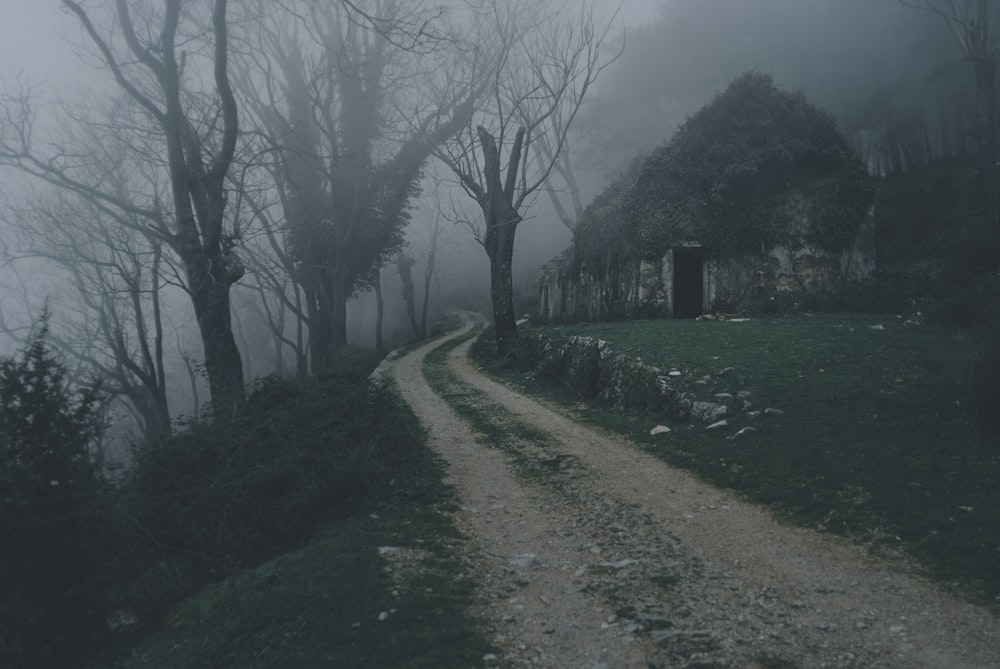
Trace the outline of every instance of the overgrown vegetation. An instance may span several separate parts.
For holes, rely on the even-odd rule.
[[[808,243],[830,251],[841,251],[851,243],[872,202],[873,188],[865,166],[841,134],[832,116],[808,102],[803,94],[780,91],[769,75],[748,71],[680,126],[672,138],[645,160],[628,197],[626,235],[646,257],[659,257],[680,241],[698,240],[714,255],[753,253],[779,245],[794,246]],[[789,198],[792,193],[800,193],[801,201]],[[800,221],[810,221],[806,229],[800,229]]]
[[[365,374],[371,362],[343,360],[340,373],[299,382],[274,376],[258,381],[248,394],[247,411],[231,422],[197,427],[166,442],[137,450],[133,470],[124,485],[123,508],[148,541],[139,541],[140,556],[134,562],[146,567],[135,575],[137,586],[131,606],[141,620],[152,620],[163,613],[163,605],[199,586],[303,544],[326,522],[386,498],[392,493],[391,481],[410,464],[419,427],[387,391],[367,388]]]
[[[565,403],[567,411],[623,433],[669,463],[689,469],[713,484],[734,489],[806,525],[850,535],[879,549],[902,549],[920,560],[933,575],[994,606],[1000,605],[1000,530],[992,510],[1000,507],[1000,439],[976,429],[976,416],[996,416],[996,344],[977,378],[991,386],[990,394],[970,383],[981,341],[976,331],[849,314],[817,314],[758,319],[743,323],[676,321],[589,324],[541,330],[549,335],[574,334],[605,338],[617,350],[664,369],[678,369],[698,398],[730,406],[727,428],[707,431],[704,424],[674,425],[670,435],[649,436],[649,429],[664,417],[622,413],[596,404],[578,411],[578,399],[559,387],[541,386],[538,376],[507,372],[494,364],[491,370]],[[750,410],[779,409],[783,414],[750,416]],[[744,426],[758,430],[735,439],[726,439]],[[745,409],[738,393],[749,392]]]
[[[65,370],[46,344],[47,326],[45,320],[17,356],[0,360],[0,594],[0,666],[16,669],[23,667],[58,667],[88,650],[103,633],[103,612],[109,605],[114,556],[101,549],[115,538],[115,527],[110,518],[106,487],[91,449],[100,431],[95,388],[77,392],[71,389]]]
[[[425,359],[423,369],[425,378],[432,389],[441,398],[476,431],[477,437],[482,443],[503,453],[509,460],[515,472],[524,479],[541,481],[557,486],[566,481],[564,467],[569,464],[568,457],[555,452],[553,440],[545,433],[518,420],[514,415],[479,391],[461,380],[447,368],[447,358],[449,353],[478,333],[474,330],[466,335],[452,340],[430,352]],[[503,356],[497,357],[495,339],[490,338],[490,346],[480,346],[479,355],[488,356],[493,363],[502,365],[514,359],[516,354],[512,351]],[[485,339],[478,338],[476,345]]]
[[[300,666],[321,663],[357,667],[429,667],[467,665],[489,649],[467,614],[471,584],[451,555],[459,538],[442,511],[452,504],[439,460],[423,445],[422,427],[388,387],[371,387],[366,379],[379,357],[369,351],[343,350],[335,373],[299,382],[273,376],[257,382],[249,393],[246,409],[227,422],[197,425],[161,443],[137,447],[133,465],[113,482],[102,475],[94,448],[99,429],[93,390],[78,395],[69,387],[63,367],[44,345],[44,327],[17,359],[0,361],[0,587],[0,664],[5,667],[137,666],[173,667]],[[401,562],[377,549],[388,544],[409,558]],[[152,636],[133,653],[129,650],[150,632]]]

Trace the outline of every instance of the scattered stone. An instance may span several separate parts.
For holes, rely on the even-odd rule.
[[[643,613],[636,616],[635,620],[639,624],[641,629],[648,630],[661,630],[673,628],[674,624],[672,620],[662,615],[647,613]]]
[[[538,561],[537,555],[532,553],[525,553],[515,556],[510,562],[511,564],[517,567],[527,568],[535,565]]]
[[[378,614],[377,619],[379,622],[384,621],[388,619],[390,615],[388,611],[383,611]]]
[[[775,408],[766,408],[763,413],[766,415],[777,416],[783,416],[785,412],[782,410]]]
[[[707,426],[706,429],[708,430],[717,429],[728,426],[728,419],[723,419]]]
[[[634,564],[637,564],[641,561],[637,559],[626,558],[615,562],[605,561],[598,563],[598,566],[606,568],[617,569],[622,569]]]
[[[754,418],[758,417],[762,415],[762,412],[759,410],[752,410],[754,411],[750,411],[746,414],[748,418]]]
[[[696,419],[708,423],[716,422],[728,413],[728,406],[709,402],[696,401],[691,404],[690,413],[692,419]]]
[[[897,634],[902,634],[907,631],[907,627],[902,624],[894,624],[889,627],[890,632]]]
[[[672,629],[658,630],[651,633],[651,639],[655,642],[662,645],[674,640],[684,638],[710,638],[711,634],[710,630],[694,630]]]
[[[395,554],[400,551],[400,547],[390,546],[381,546],[377,548],[378,555],[383,557]]]
[[[670,377],[674,377],[675,378],[680,376],[683,374],[678,370],[673,370],[668,373],[669,378]]]
[[[752,427],[747,426],[742,428],[735,433],[727,437],[726,437],[729,441],[737,438],[757,431],[757,429]]]
[[[876,325],[869,326],[869,329],[877,331],[884,331],[885,329],[884,325],[880,324],[876,324]]]
[[[484,662],[493,663],[497,662],[498,658],[496,654],[491,653],[487,653],[482,658]]]
[[[671,429],[667,426],[662,425],[658,425],[651,429],[649,434],[652,436],[656,436],[657,435],[671,432]]]
[[[714,396],[718,399],[731,399],[734,397],[731,393],[725,392],[719,392],[721,393],[716,393]]]

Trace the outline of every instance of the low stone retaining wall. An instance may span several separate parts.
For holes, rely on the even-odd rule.
[[[639,359],[615,352],[607,341],[591,337],[575,336],[555,338],[544,335],[527,335],[537,362],[536,373],[544,378],[563,384],[578,397],[599,400],[623,409],[664,416],[677,421],[700,420],[711,423],[726,415],[728,408],[724,405],[697,401],[687,387],[687,383],[679,371],[665,371],[644,363]]]

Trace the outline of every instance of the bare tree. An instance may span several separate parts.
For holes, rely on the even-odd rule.
[[[280,200],[285,264],[302,292],[308,325],[311,365],[314,372],[329,368],[335,352],[346,343],[347,300],[358,291],[371,288],[378,269],[388,261],[403,242],[402,230],[409,218],[409,202],[418,189],[422,166],[434,147],[455,131],[454,97],[428,101],[413,85],[425,43],[413,37],[421,47],[403,53],[394,37],[401,34],[427,36],[426,28],[399,33],[391,26],[423,26],[427,23],[412,19],[412,5],[390,0],[373,3],[286,3],[290,13],[273,12],[254,41],[262,47],[241,56],[240,88],[254,119],[256,136],[264,149],[279,157],[269,168]],[[413,122],[406,132],[396,130]]]
[[[513,296],[512,267],[515,233],[533,196],[558,168],[567,146],[569,130],[593,82],[614,57],[603,57],[600,49],[614,22],[596,26],[590,6],[583,8],[575,19],[564,18],[572,13],[569,7],[538,6],[522,0],[507,2],[493,0],[477,18],[470,77],[488,84],[483,104],[459,136],[436,151],[437,157],[455,174],[462,189],[476,202],[483,216],[483,230],[480,239],[489,259],[491,271],[491,295],[498,353],[505,354],[517,335]]]
[[[1000,224],[996,178],[995,103],[996,56],[1000,45],[1000,4],[993,0],[900,0],[903,5],[932,13],[942,18],[964,58],[972,64],[976,86],[976,124],[977,150],[981,183],[985,226],[996,233],[1000,231]]]
[[[150,2],[134,9],[141,21],[133,20],[133,3],[122,0],[107,1],[101,9],[72,0],[61,0],[64,7],[75,15],[125,99],[136,108],[136,127],[120,128],[150,140],[141,160],[161,166],[168,177],[170,208],[164,209],[157,193],[125,195],[110,188],[87,155],[52,146],[49,154],[38,153],[32,143],[32,118],[25,104],[6,104],[7,121],[15,121],[0,150],[0,159],[50,183],[75,192],[162,240],[178,257],[184,269],[186,287],[199,327],[213,403],[219,415],[227,415],[244,401],[244,380],[241,357],[232,334],[229,290],[245,271],[234,250],[239,233],[226,229],[226,179],[236,147],[238,131],[237,105],[229,83],[227,0],[214,0],[206,32],[197,7],[179,0],[163,0],[159,16]],[[113,16],[118,34],[110,26],[103,30],[93,20],[102,9]],[[205,68],[212,71],[210,87],[200,75]]]
[[[31,263],[29,271],[37,273],[40,268],[61,278],[68,297],[61,299],[51,286],[44,286],[46,303],[54,313],[48,339],[89,376],[102,379],[102,391],[110,397],[122,399],[140,427],[146,443],[153,443],[170,435],[171,428],[167,394],[163,343],[164,325],[161,294],[163,255],[162,242],[154,236],[142,235],[116,219],[89,200],[57,189],[50,197],[41,197],[28,206],[5,205],[5,256],[13,262],[15,271],[21,263]],[[0,329],[17,338],[18,323],[0,313]],[[21,313],[30,319],[32,304],[22,304]],[[25,302],[33,297],[25,293]]]

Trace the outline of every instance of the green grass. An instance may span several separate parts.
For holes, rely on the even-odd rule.
[[[459,560],[462,539],[444,512],[454,508],[453,491],[443,483],[444,464],[425,446],[418,426],[414,421],[405,460],[388,485],[395,491],[326,526],[308,545],[204,588],[178,605],[141,642],[122,665],[129,668],[264,668],[307,667],[382,668],[386,667],[425,668],[479,666],[483,654],[493,650],[469,612],[475,584]],[[378,551],[387,546],[402,550]]]
[[[537,482],[558,488],[584,474],[582,466],[574,457],[556,451],[556,441],[545,432],[524,423],[485,394],[459,379],[447,367],[447,354],[478,333],[478,328],[465,335],[449,342],[429,353],[424,362],[423,373],[429,385],[461,417],[475,430],[477,441],[506,455],[516,475],[527,481]]]
[[[357,516],[334,525],[306,547],[207,588],[177,607],[161,628],[136,649],[126,667],[184,668],[389,667],[463,667],[479,665],[489,646],[465,612],[473,584],[453,558],[455,532],[440,513],[427,507],[397,510],[376,516]],[[380,546],[404,547],[412,551],[396,573],[386,568],[395,559],[378,555]],[[383,611],[389,614],[385,620],[378,620]]]
[[[669,463],[691,470],[708,482],[740,492],[805,525],[849,535],[880,549],[900,548],[919,559],[937,579],[954,584],[975,599],[1000,607],[1000,448],[981,439],[972,423],[970,374],[979,339],[974,331],[924,325],[904,325],[900,318],[821,313],[744,322],[654,321],[550,327],[538,330],[548,335],[579,334],[605,338],[615,349],[667,370],[679,369],[697,398],[729,404],[729,428],[708,432],[703,425],[674,425],[670,434],[651,437],[648,430],[662,419],[625,415],[599,407],[576,410],[578,400],[557,389],[543,388],[531,377],[506,373],[507,378],[561,401],[580,416],[620,432]],[[715,400],[715,393],[737,393],[748,390],[752,409],[779,408],[784,415],[749,418],[736,399]],[[745,425],[759,431],[732,441],[726,438]]]

